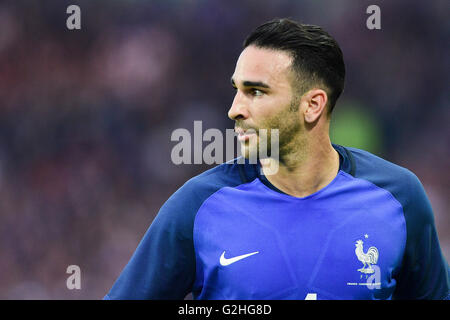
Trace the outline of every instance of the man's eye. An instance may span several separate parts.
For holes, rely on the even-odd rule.
[[[250,91],[253,96],[261,96],[265,93],[264,92],[258,89],[251,89]]]

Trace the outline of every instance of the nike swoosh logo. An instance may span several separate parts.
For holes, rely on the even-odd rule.
[[[226,266],[234,263],[240,260],[244,259],[248,257],[256,254],[259,253],[258,251],[242,255],[237,256],[232,258],[225,258],[225,251],[224,251],[221,256],[220,259],[220,263],[222,266]]]

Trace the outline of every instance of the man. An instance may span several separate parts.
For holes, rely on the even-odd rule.
[[[279,129],[279,150],[268,150],[268,154],[277,153],[279,157],[269,157],[252,164],[247,160],[244,164],[237,160],[216,167],[190,180],[171,196],[161,209],[127,265],[105,299],[182,299],[191,291],[195,299],[443,299],[449,296],[448,265],[441,253],[430,204],[421,183],[413,173],[364,151],[331,144],[329,136],[330,114],[344,86],[345,70],[342,53],[336,41],[319,27],[282,19],[268,22],[258,27],[246,40],[231,81],[237,93],[227,116],[235,121],[244,158],[258,153],[262,142],[259,129]],[[278,170],[268,173],[273,164]]]

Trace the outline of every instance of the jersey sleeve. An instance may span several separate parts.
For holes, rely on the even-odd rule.
[[[449,299],[449,266],[442,253],[435,225],[432,207],[421,182],[414,173],[404,168],[361,150],[353,148],[342,148],[347,150],[348,160],[346,164],[347,170],[359,178],[365,179],[390,192],[399,202],[402,207],[406,225],[406,241],[402,263],[394,273],[395,278],[397,282],[395,291],[392,299]]]
[[[176,299],[183,299],[192,290],[192,286],[195,279],[195,254],[193,244],[193,222],[199,203],[192,183],[187,182],[184,186],[172,195],[161,208],[156,217],[149,227],[130,260],[104,299],[123,299],[128,300],[161,299],[169,300]]]
[[[408,176],[402,178],[406,180],[403,186],[404,190],[398,194],[408,195],[401,200],[403,206],[407,230],[407,240],[401,270],[398,279],[397,287],[393,297],[396,299],[435,299],[433,300],[449,299],[449,269],[448,264],[443,255],[440,247],[437,232],[435,226],[432,208],[424,189],[418,178],[410,172]]]
[[[222,164],[201,174],[189,180],[166,201],[151,224],[128,263],[104,299],[144,300],[148,299],[171,300],[180,300],[185,298],[188,293],[196,293],[195,283],[196,271],[196,255],[194,245],[194,220],[199,209],[205,200],[223,187],[240,185],[242,181],[238,159],[234,159],[232,163]]]

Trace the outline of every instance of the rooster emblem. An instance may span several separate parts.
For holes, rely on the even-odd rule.
[[[374,273],[374,270],[371,265],[376,264],[378,260],[379,255],[378,250],[377,248],[373,246],[368,249],[366,253],[364,253],[363,248],[363,241],[361,240],[357,240],[355,246],[356,246],[355,253],[359,261],[363,262],[363,267],[357,270],[365,274],[370,274]]]

